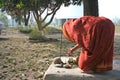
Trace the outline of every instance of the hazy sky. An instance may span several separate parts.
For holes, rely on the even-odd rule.
[[[82,16],[83,14],[83,6],[75,6],[71,5],[68,7],[64,7],[62,6],[57,12],[55,17],[58,18],[77,18]]]
[[[99,13],[100,15],[105,16],[111,19],[116,18],[120,18],[120,8],[119,10],[120,6],[120,0],[99,0]]]
[[[98,0],[99,2],[99,14],[100,16],[104,16],[111,19],[118,18],[120,18],[120,9],[119,11],[120,5],[120,0]],[[79,17],[83,16],[83,5],[81,6],[75,6],[65,7],[61,7],[59,11],[57,13],[55,17],[60,18],[67,17],[65,18],[70,17]]]

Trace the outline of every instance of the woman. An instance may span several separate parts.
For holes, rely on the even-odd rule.
[[[72,54],[76,49],[81,48],[82,48],[82,52],[81,50],[78,61],[78,65],[80,69],[84,72],[94,71],[96,72],[100,72],[112,70],[113,56],[113,50],[114,36],[114,32],[115,28],[113,22],[108,19],[104,17],[103,17],[86,16],[73,20],[72,19],[65,22],[62,29],[64,36],[69,40],[75,43],[76,43],[75,47],[71,48],[68,52],[69,55],[73,55]]]

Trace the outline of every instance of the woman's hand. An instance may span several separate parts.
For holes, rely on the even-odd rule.
[[[73,49],[69,49],[68,51],[68,55],[71,56],[73,52]]]
[[[79,44],[76,44],[74,47],[68,50],[68,55],[71,56],[74,51],[81,47]]]

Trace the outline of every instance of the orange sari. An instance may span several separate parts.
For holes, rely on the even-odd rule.
[[[69,40],[73,42],[82,46],[82,51],[80,53],[78,63],[79,68],[83,70],[83,71],[87,71],[91,70],[99,72],[112,70],[113,56],[113,50],[114,36],[114,32],[115,28],[113,22],[108,19],[104,17],[97,17],[89,16],[86,16],[73,20],[72,19],[65,22],[62,29],[64,36]]]

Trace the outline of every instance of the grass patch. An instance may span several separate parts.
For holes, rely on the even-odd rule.
[[[61,29],[58,27],[53,27],[49,26],[44,29],[45,34],[52,34],[61,33]]]
[[[116,26],[115,29],[115,33],[120,33],[120,26]]]
[[[43,39],[44,41],[45,38],[42,34],[38,29],[39,28],[34,27],[36,28],[33,28],[31,33],[29,35],[29,39],[32,40],[38,40]]]
[[[47,27],[42,31],[38,31],[40,30],[36,27],[35,27],[33,28],[32,29],[32,30],[30,34],[29,35],[29,40],[32,42],[44,42],[49,41],[47,42],[51,41],[49,42],[54,41],[59,41],[57,39],[49,38],[44,35],[55,34],[59,33],[57,34],[61,33],[61,30],[59,28],[51,27]]]
[[[20,28],[19,26],[19,30],[21,33],[28,34],[33,30],[29,27],[29,29],[25,30],[25,27],[21,26]]]

